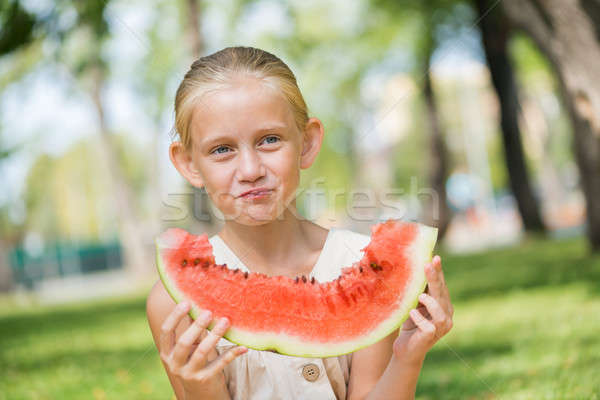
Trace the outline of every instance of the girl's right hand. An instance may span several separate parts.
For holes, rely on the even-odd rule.
[[[161,327],[160,344],[160,356],[171,374],[179,378],[184,388],[186,398],[218,398],[227,391],[223,369],[238,356],[247,352],[247,348],[240,346],[236,346],[221,354],[211,362],[207,362],[208,355],[215,347],[219,340],[229,327],[229,321],[225,318],[220,318],[215,324],[214,328],[205,334],[206,329],[212,320],[211,313],[207,310],[200,312],[198,317],[176,341],[175,329],[189,311],[189,303],[184,301],[178,304],[168,316]],[[194,350],[194,347],[200,337],[202,338]]]

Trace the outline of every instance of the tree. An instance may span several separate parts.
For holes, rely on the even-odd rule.
[[[25,46],[33,41],[34,37],[34,30],[36,23],[36,18],[22,7],[21,2],[16,0],[4,1],[0,4],[0,55],[8,54]]]
[[[22,235],[20,231],[10,219],[8,206],[0,204],[0,292],[10,291],[13,286],[13,280],[12,271],[9,264],[8,254],[9,244],[18,240],[18,236]],[[8,187],[3,180],[4,174],[3,167],[4,161],[20,148],[17,146],[9,148],[3,145],[2,135],[0,130],[0,187]]]
[[[432,57],[437,45],[435,34],[436,23],[440,23],[434,18],[433,0],[426,0],[423,5],[424,24],[418,54],[418,61],[423,75],[422,84],[423,96],[426,104],[430,146],[430,156],[429,185],[437,195],[437,204],[431,203],[426,208],[427,212],[426,223],[438,227],[438,236],[440,240],[444,237],[450,222],[451,214],[448,206],[446,188],[445,184],[448,176],[448,152],[446,147],[441,119],[432,83],[431,64]]]
[[[145,251],[143,241],[145,231],[140,224],[140,220],[136,215],[136,208],[133,195],[118,159],[117,150],[108,126],[102,95],[109,71],[108,66],[102,55],[102,46],[109,36],[109,30],[105,12],[108,2],[103,0],[76,2],[69,0],[57,0],[51,10],[43,15],[31,14],[20,8],[19,2],[15,0],[11,9],[14,18],[8,18],[0,33],[0,42],[6,54],[47,41],[54,44],[48,47],[55,50],[52,55],[55,61],[68,67],[76,81],[89,95],[96,111],[101,140],[100,151],[105,156],[106,166],[112,177],[114,206],[119,216],[119,229],[124,251],[125,265],[134,275],[147,275],[147,270],[152,263],[150,255]],[[65,13],[69,13],[70,18],[63,18]]]
[[[529,35],[548,58],[556,71],[563,99],[571,119],[574,132],[573,141],[575,156],[579,169],[581,186],[586,202],[587,235],[591,251],[600,252],[600,183],[600,81],[597,77],[600,66],[600,3],[596,0],[567,1],[563,0],[505,0],[502,4],[509,18],[516,27],[521,29]]]
[[[507,48],[510,32],[505,16],[500,7],[495,7],[491,0],[476,0],[475,4],[479,14],[479,25],[482,36],[482,42],[493,85],[499,100],[501,117],[500,121],[506,165],[511,189],[516,201],[519,212],[522,218],[524,229],[530,232],[537,232],[546,231],[541,217],[539,203],[532,190],[528,175],[518,122],[519,108],[518,92],[514,77],[513,69],[508,55]]]
[[[205,50],[204,41],[201,30],[202,3],[201,0],[185,0],[185,5],[184,9],[187,17],[185,23],[185,28],[188,38],[189,47],[194,60],[200,58],[203,54]],[[210,225],[213,221],[209,206],[210,199],[206,191],[205,187],[199,188],[193,187],[186,181],[186,186],[190,188],[194,194],[192,203],[190,208],[194,210],[193,215],[200,218],[203,224]],[[198,209],[195,208],[197,204]]]
[[[93,103],[98,119],[98,124],[101,141],[100,149],[111,177],[114,203],[119,219],[119,235],[124,251],[125,267],[136,278],[145,278],[152,263],[152,258],[145,245],[147,235],[137,211],[132,190],[126,179],[122,166],[118,158],[116,145],[107,122],[107,117],[102,95],[107,82],[109,68],[102,56],[102,48],[109,35],[108,23],[105,17],[106,2],[102,0],[85,2],[74,2],[71,6],[77,11],[78,19],[78,24],[71,34],[85,34],[88,38],[88,51],[78,55],[70,66],[74,75],[80,84],[88,93]]]

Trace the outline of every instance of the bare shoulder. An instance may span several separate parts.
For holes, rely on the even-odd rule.
[[[149,318],[155,316],[155,315],[164,313],[168,314],[173,308],[176,304],[164,287],[164,286],[161,280],[158,280],[152,287],[148,295],[146,302],[146,311]]]

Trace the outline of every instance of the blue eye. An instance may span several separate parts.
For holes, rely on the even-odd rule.
[[[280,140],[279,139],[277,136],[269,136],[264,139],[266,142],[267,143],[275,143]],[[271,142],[267,141],[270,139],[275,139],[275,141],[269,141]]]
[[[214,150],[213,149],[213,153],[222,154],[224,153],[218,150],[224,149],[228,150],[228,148],[224,146],[220,146]]]

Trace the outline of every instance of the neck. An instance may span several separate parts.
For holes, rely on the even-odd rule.
[[[271,272],[269,266],[278,266],[277,270],[285,269],[290,260],[307,251],[310,247],[307,236],[305,222],[296,216],[295,202],[290,205],[291,210],[286,208],[281,216],[265,224],[253,226],[239,224],[235,221],[226,221],[224,226],[219,235],[232,249],[244,264],[248,266],[260,266],[261,272],[267,273]]]

